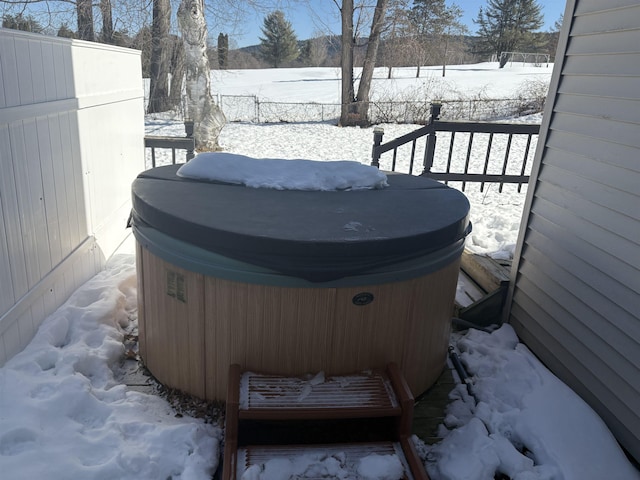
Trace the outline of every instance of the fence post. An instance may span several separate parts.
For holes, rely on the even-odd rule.
[[[422,175],[430,174],[433,163],[436,145],[436,136],[435,125],[440,115],[442,104],[433,102],[435,103],[431,103],[431,115],[428,124],[431,128],[431,132],[427,136],[427,142],[425,150]]]
[[[374,143],[372,149],[372,160],[371,165],[379,169],[379,162],[380,154],[377,147],[381,145],[384,133],[383,127],[375,126],[373,131],[374,137]]]
[[[260,113],[259,100],[257,96],[254,96],[255,101],[256,113],[256,123],[260,123]]]
[[[186,136],[188,138],[193,138],[194,128],[194,124],[193,120],[184,120],[184,124]],[[186,154],[186,161],[188,161],[193,158],[194,158],[195,154],[194,155],[195,138],[191,148],[187,149]],[[174,154],[175,156],[175,149]]]

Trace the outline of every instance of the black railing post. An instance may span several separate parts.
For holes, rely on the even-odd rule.
[[[413,174],[413,161],[417,139],[427,136],[423,161],[424,171],[420,174],[444,182],[490,182],[527,184],[530,176],[525,175],[527,153],[531,147],[532,135],[539,135],[540,125],[534,124],[445,121],[439,120],[440,110],[441,105],[436,103],[431,106],[431,115],[426,125],[416,130],[389,141],[383,144],[383,131],[381,127],[374,128],[374,140],[371,165],[379,168],[380,159],[385,152],[393,151],[392,164],[391,169],[395,169],[396,161],[399,148],[411,142],[411,156],[408,173]],[[527,135],[527,148],[520,175],[507,175],[505,170],[500,174],[488,174],[492,149],[495,145],[494,134],[507,134],[510,138],[515,135]],[[474,133],[489,134],[489,141],[485,157],[485,164],[482,173],[469,173],[469,165]],[[450,138],[448,152],[448,158],[445,171],[432,172],[435,155],[437,131],[450,133]],[[454,154],[454,144],[457,132],[465,132],[470,134],[464,170],[463,172],[452,171],[452,161]],[[511,141],[507,141],[507,158]]]
[[[377,147],[381,145],[383,138],[384,133],[384,129],[380,126],[376,126],[373,131],[374,139],[374,143],[372,149],[372,159],[371,166],[375,166],[375,167],[379,168],[380,153]]]
[[[188,138],[193,138],[194,128],[194,122],[191,120],[185,120],[184,123],[185,131],[187,139]],[[187,149],[186,154],[186,161],[188,161],[194,157],[195,156],[194,151],[194,146],[192,147]],[[192,145],[195,145],[195,141],[194,139],[194,144]]]
[[[431,114],[428,125],[431,127],[430,132],[427,136],[426,146],[425,150],[422,175],[430,174],[433,163],[436,145],[436,131],[435,124],[440,116],[442,104],[437,102],[435,102],[430,104]]]

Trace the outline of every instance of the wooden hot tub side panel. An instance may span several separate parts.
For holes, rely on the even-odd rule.
[[[144,321],[145,353],[144,360],[151,373],[165,385],[188,392],[201,398],[205,397],[205,362],[204,349],[205,345],[203,320],[204,314],[204,276],[180,268],[166,262],[152,254],[147,249],[142,249]],[[175,283],[169,281],[169,275],[174,275]]]
[[[445,367],[451,329],[451,319],[453,314],[455,294],[459,269],[459,259],[426,277],[422,277],[416,287],[411,305],[411,316],[416,321],[408,322],[409,327],[405,333],[404,348],[402,358],[398,363],[413,393],[417,396],[424,392],[435,383]]]
[[[225,400],[229,365],[237,363],[244,369],[290,376],[323,370],[328,374],[348,374],[371,368],[383,368],[389,361],[398,363],[414,395],[424,392],[437,378],[445,365],[459,264],[457,260],[439,270],[414,279],[372,286],[328,288],[295,288],[259,285],[206,276],[177,267],[162,260],[143,248],[139,248],[140,316],[141,355],[150,371],[164,384],[210,400]],[[182,293],[173,291],[177,287],[169,285],[167,271],[183,277]],[[373,294],[373,301],[365,305],[354,305],[353,297],[362,292]]]
[[[261,363],[268,373],[277,373],[284,365],[286,374],[310,372],[322,370],[325,358],[324,354],[325,346],[330,341],[332,324],[332,309],[335,293],[334,289],[310,289],[286,288],[252,285],[257,290],[261,291],[263,295],[272,299],[268,304],[273,310],[264,309],[261,316],[261,321],[265,329],[263,337],[254,346],[263,352]],[[247,364],[254,368],[259,368],[248,356]],[[259,309],[259,303],[254,306]]]
[[[330,341],[329,329],[333,303],[334,289],[298,289],[258,285],[207,277],[205,281],[205,327],[207,376],[206,396],[211,399],[222,399],[226,394],[228,366],[235,362],[250,370],[256,370],[267,373],[297,374],[323,369],[325,343]]]
[[[356,372],[365,369],[383,367],[390,361],[399,361],[402,353],[405,324],[408,318],[408,304],[413,290],[412,285],[416,279],[390,284],[342,288],[338,290],[335,305],[335,320],[333,340],[328,346],[327,356],[328,370],[338,373]],[[367,305],[354,305],[353,297],[364,292],[373,294],[373,301]]]
[[[138,311],[138,341],[139,355],[145,360],[147,356],[146,345],[146,336],[144,294],[144,275],[143,254],[143,250],[140,244],[136,242],[136,261],[137,283]]]
[[[203,323],[205,343],[205,355],[204,360],[206,368],[205,393],[207,399],[221,399],[221,394],[215,387],[220,384],[220,379],[228,377],[228,365],[235,363],[244,364],[244,353],[247,348],[247,321],[248,285],[206,276],[205,281],[205,319],[200,319]],[[217,317],[221,321],[215,322],[208,320],[213,317]]]

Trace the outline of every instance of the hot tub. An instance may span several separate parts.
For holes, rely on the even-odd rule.
[[[209,400],[225,400],[228,367],[236,362],[245,369],[289,375],[318,371],[341,374],[385,366],[390,360],[399,364],[415,396],[425,391],[438,377],[445,363],[461,252],[470,226],[468,220],[469,204],[464,194],[427,178],[389,173],[387,189],[321,192],[277,190],[186,179],[176,176],[177,166],[165,166],[141,173],[132,186],[133,207],[132,226],[137,242],[140,353],[148,369],[164,384]]]

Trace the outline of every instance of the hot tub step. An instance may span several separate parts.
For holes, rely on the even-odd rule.
[[[321,374],[302,377],[287,377],[242,371],[238,365],[230,366],[227,402],[223,478],[229,480],[241,477],[245,471],[255,465],[263,468],[266,461],[275,458],[293,459],[300,455],[308,459],[310,455],[318,461],[337,454],[346,468],[356,468],[360,460],[374,454],[396,456],[388,461],[402,463],[406,478],[427,479],[427,475],[410,439],[414,400],[410,390],[397,365],[391,362],[384,371],[369,371],[351,375],[327,376]]]
[[[336,478],[359,478],[368,472],[379,474],[379,470],[371,472],[371,469],[379,469],[384,466],[402,473],[402,479],[411,480],[415,479],[400,442],[378,442],[374,443],[312,445],[254,446],[238,449],[236,463],[237,478],[242,478],[243,474],[252,470],[259,472],[267,472],[271,465],[275,465],[279,473],[288,466],[296,478],[305,478],[304,473],[314,472],[319,477],[323,474],[332,475]]]
[[[251,372],[244,372],[240,377],[239,419],[324,419],[374,417],[399,417],[402,413],[401,402],[412,403],[411,396],[408,387],[403,391],[403,381],[396,365],[392,363],[387,372],[383,371],[364,372],[354,375],[332,376],[325,377],[322,373],[313,376],[288,378],[274,375],[267,375]],[[399,386],[401,395],[396,395],[393,382]]]

